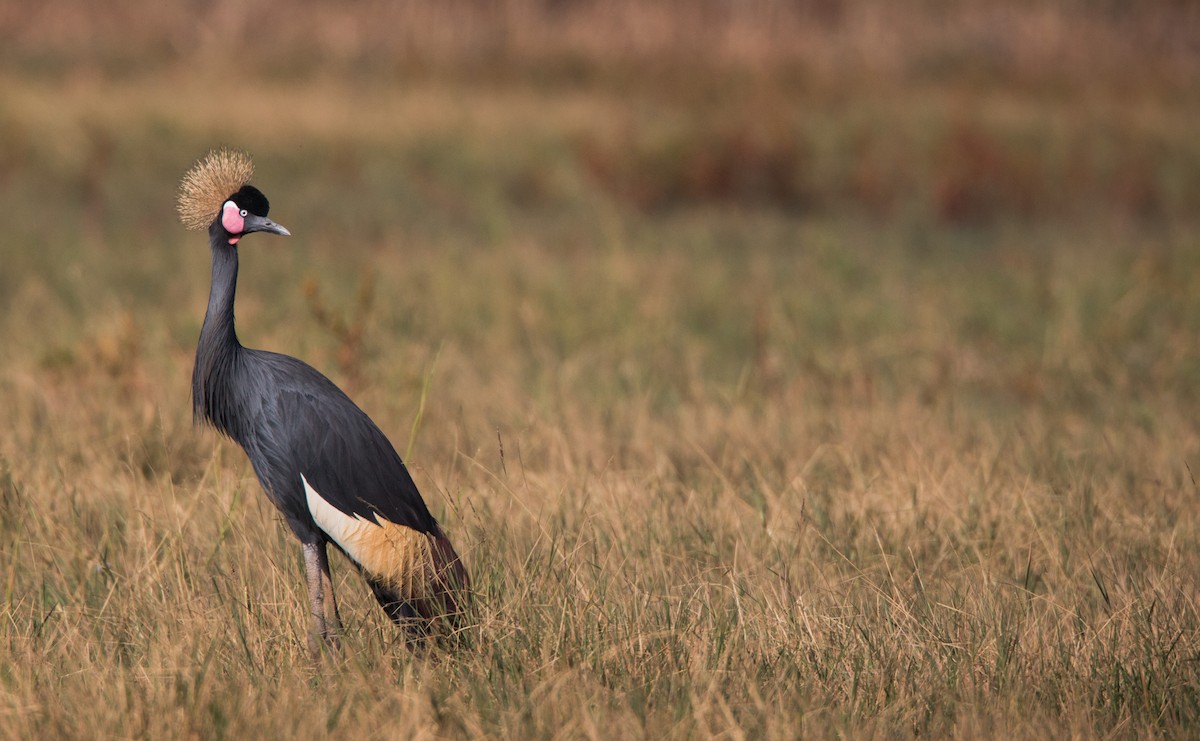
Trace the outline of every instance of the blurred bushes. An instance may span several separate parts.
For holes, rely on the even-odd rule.
[[[1159,133],[1126,116],[1115,121],[1099,114],[1076,113],[1053,125],[1037,118],[1015,122],[981,111],[958,113],[932,108],[917,116],[901,114],[888,119],[886,109],[872,111],[868,123],[857,123],[839,114],[792,112],[789,120],[769,121],[774,111],[746,109],[731,118],[724,113],[665,128],[652,122],[582,139],[576,151],[583,168],[602,189],[620,200],[644,210],[722,204],[770,206],[798,213],[850,211],[886,221],[906,214],[949,224],[984,224],[1003,219],[1075,219],[1103,211],[1105,216],[1139,220],[1189,217],[1200,212],[1200,145],[1182,133]]]
[[[761,204],[806,211],[814,196],[806,181],[808,146],[801,132],[786,126],[765,126],[743,117],[731,122],[693,125],[664,132],[625,129],[607,141],[594,137],[583,139],[576,152],[586,172],[609,193],[642,209],[659,209],[678,205],[716,203]]]
[[[1200,96],[1200,5],[1163,0],[1129,4],[1075,0],[997,5],[976,0],[902,3],[831,0],[652,0],[546,0],[365,2],[348,5],[321,0],[192,3],[149,7],[127,0],[104,5],[68,0],[50,5],[11,3],[0,10],[0,76],[66,85],[66,91],[168,78],[186,106],[225,87],[291,86],[330,107],[351,101],[366,108],[418,86],[458,89],[471,99],[503,88],[531,94],[553,114],[557,100],[590,96],[603,101],[594,120],[542,122],[513,143],[521,161],[493,163],[499,191],[519,208],[556,203],[580,179],[619,202],[645,211],[715,205],[766,207],[801,213],[849,210],[879,219],[918,218],[953,224],[1103,215],[1142,220],[1188,218],[1200,211]],[[34,145],[43,130],[26,131],[6,115],[8,96],[0,91],[0,185],[29,164],[30,147],[69,153],[71,146]],[[99,203],[92,171],[105,166],[111,133],[89,122],[83,129],[96,161],[80,165],[81,200]],[[405,148],[411,121],[396,119],[373,138]],[[428,165],[432,172],[454,171],[461,163],[451,154]],[[480,131],[463,130],[448,135],[454,151]],[[459,185],[473,188],[488,172],[469,172]],[[481,138],[472,144],[492,156],[502,149]],[[328,95],[330,88],[358,91],[340,100]]]

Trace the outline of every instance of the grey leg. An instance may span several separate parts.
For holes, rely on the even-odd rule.
[[[342,626],[336,598],[331,578],[331,573],[325,547],[319,547],[319,563],[321,574],[322,593],[324,598],[324,610],[326,630],[326,639],[334,648],[338,648],[338,637],[342,631]]]
[[[336,649],[336,642],[331,638],[329,622],[326,615],[332,612],[334,619],[334,629],[338,628],[340,622],[337,618],[336,604],[333,600],[325,543],[304,543],[303,548],[306,578],[309,593],[310,609],[310,627],[308,635],[308,648],[313,661],[319,661],[321,654],[321,644],[324,643],[332,649]]]

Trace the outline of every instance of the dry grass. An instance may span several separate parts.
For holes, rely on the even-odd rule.
[[[742,114],[704,102],[721,78],[659,97],[653,83],[624,95],[601,81],[566,92],[554,82],[415,79],[404,87],[346,76],[251,82],[233,93],[169,67],[126,80],[12,68],[0,74],[0,204],[8,233],[0,249],[0,587],[0,737],[497,736],[1186,737],[1200,720],[1200,495],[1193,473],[1200,465],[1200,304],[1194,98],[1169,94],[1186,59],[1161,51],[1145,67],[1157,86],[1123,100],[1117,73],[1083,94],[1050,95],[1018,74],[975,91],[958,79],[876,95],[815,91],[780,104],[767,94],[793,85],[769,74]],[[412,656],[344,561],[333,563],[347,624],[345,663],[308,664],[300,554],[235,448],[191,427],[187,384],[209,278],[203,237],[183,231],[172,213],[175,182],[197,155],[222,142],[252,150],[273,215],[297,236],[244,242],[238,318],[245,343],[302,356],[347,386],[408,457],[419,486],[471,566],[479,610],[459,652]],[[220,92],[239,117],[212,105]]]
[[[817,83],[905,85],[915,80],[968,76],[976,82],[1055,87],[1081,80],[1128,89],[1163,83],[1188,87],[1199,70],[1195,51],[1198,11],[1194,4],[1172,0],[1148,0],[1134,5],[1073,0],[996,4],[975,0],[921,1],[899,4],[882,0],[605,0],[417,0],[367,3],[351,9],[330,0],[257,0],[247,3],[216,2],[148,8],[135,0],[113,0],[102,11],[82,0],[65,0],[40,8],[9,7],[0,12],[1,59],[51,73],[85,62],[121,75],[138,75],[153,66],[183,64],[194,70],[254,71],[294,78],[321,70],[385,75],[395,70],[495,76],[519,75],[560,82],[591,81],[623,69],[625,82],[662,81],[661,72],[679,80],[718,70],[782,73]]]

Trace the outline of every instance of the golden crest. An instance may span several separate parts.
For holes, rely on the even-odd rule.
[[[206,230],[218,215],[224,202],[249,182],[253,173],[253,161],[246,152],[225,148],[211,151],[185,174],[180,185],[177,207],[182,222],[189,230]]]

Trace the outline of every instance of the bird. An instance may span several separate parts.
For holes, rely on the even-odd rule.
[[[176,205],[182,222],[190,230],[207,230],[212,259],[210,295],[197,346],[192,378],[193,417],[197,425],[208,425],[242,447],[265,494],[301,544],[309,602],[308,651],[318,661],[323,649],[337,655],[342,625],[331,578],[327,544],[342,552],[363,576],[386,615],[403,630],[410,647],[433,634],[445,637],[461,624],[470,587],[465,565],[424,501],[402,459],[380,428],[335,384],[309,364],[288,355],[243,347],[235,330],[234,307],[240,248],[248,234],[259,233],[290,236],[289,230],[268,218],[270,202],[250,181],[255,167],[249,153],[226,148],[210,151],[183,176]]]

